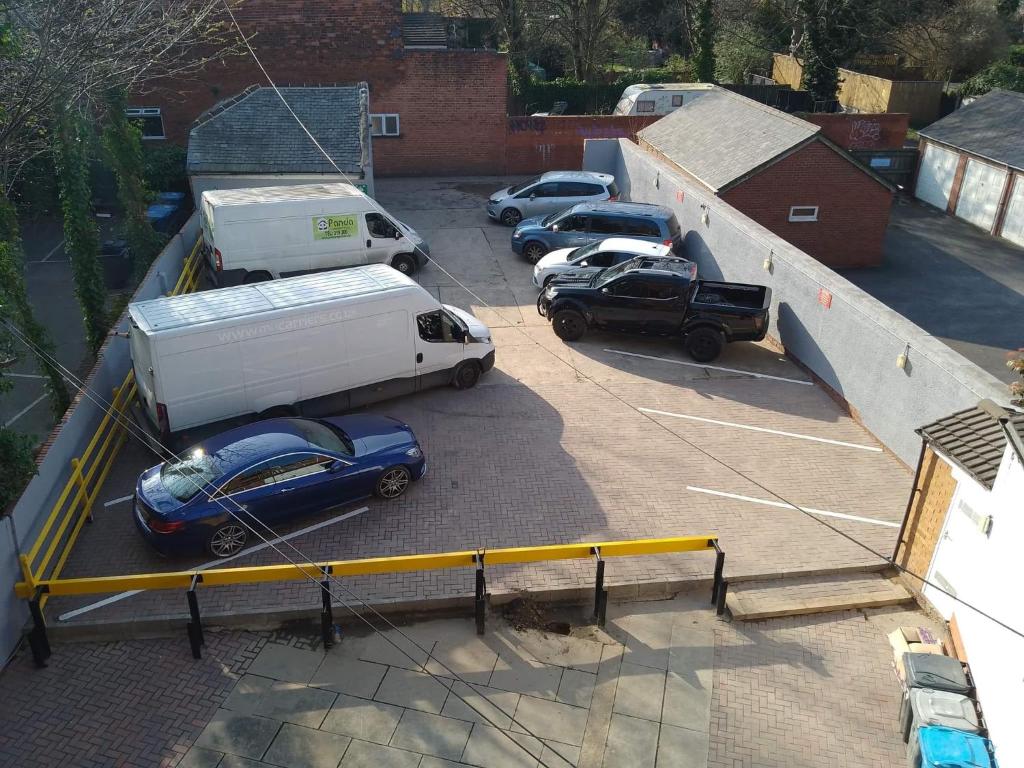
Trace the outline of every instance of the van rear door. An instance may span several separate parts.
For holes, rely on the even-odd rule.
[[[157,400],[155,375],[152,356],[152,339],[148,336],[131,319],[130,340],[130,350],[140,402],[154,425],[158,424],[156,406]]]

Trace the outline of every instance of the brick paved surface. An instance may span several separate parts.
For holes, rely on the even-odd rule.
[[[291,542],[310,558],[329,559],[601,539],[717,533],[727,553],[727,575],[735,576],[872,563],[871,555],[798,512],[695,491],[689,487],[772,500],[759,483],[811,508],[893,522],[900,521],[911,479],[909,472],[888,454],[662,416],[653,424],[630,405],[877,447],[877,443],[817,387],[617,354],[606,350],[622,350],[690,362],[673,341],[596,334],[570,346],[559,341],[535,310],[530,265],[509,251],[509,229],[486,222],[481,196],[501,185],[499,181],[384,180],[378,185],[382,203],[425,235],[437,260],[496,309],[482,307],[431,264],[417,277],[443,300],[471,309],[493,327],[498,364],[473,391],[439,389],[379,404],[372,410],[405,419],[416,430],[429,460],[429,474],[403,498],[394,502],[366,501],[370,511]],[[166,561],[148,550],[134,529],[128,503],[97,508],[65,570],[66,577],[186,568],[207,558]],[[394,600],[467,594],[473,589],[470,572],[432,572],[346,580],[351,589],[369,598]],[[316,606],[319,595],[308,583],[210,589],[200,596],[204,611],[212,613]],[[491,570],[489,586],[494,590],[586,586],[593,574],[591,563],[558,563]],[[677,579],[710,574],[712,558],[698,554],[616,561],[608,566],[609,583]],[[186,598],[180,593],[153,593],[133,597],[80,616],[78,622],[184,614]],[[807,377],[794,365],[763,345],[730,345],[718,365],[800,380]],[[101,502],[130,494],[137,474],[149,461],[139,449],[126,448],[99,498]],[[886,554],[892,551],[895,528],[829,517],[828,522]],[[52,599],[49,616],[95,601],[98,597]],[[267,551],[235,561],[235,565],[280,562],[278,555]],[[335,512],[280,527],[285,532],[329,518]],[[750,476],[749,481],[702,451]]]

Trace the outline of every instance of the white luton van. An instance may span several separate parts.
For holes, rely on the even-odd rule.
[[[377,204],[351,184],[335,183],[204,191],[201,200],[201,216],[204,248],[212,281],[219,286],[258,282],[310,272],[377,263],[387,264],[406,274],[411,274],[427,261],[429,246],[413,229],[387,213]]]
[[[222,429],[251,419],[290,414],[320,416],[437,385],[450,384],[462,389],[474,386],[482,373],[493,367],[495,354],[489,329],[468,312],[441,303],[410,278],[383,264],[130,303],[130,347],[141,408],[163,440],[181,444],[207,436],[213,429],[197,434],[193,429],[207,424]]]

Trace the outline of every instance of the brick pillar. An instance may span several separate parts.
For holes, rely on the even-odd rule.
[[[951,187],[949,199],[946,212],[951,215],[955,215],[955,211],[959,197],[962,183],[968,160],[967,154],[960,153],[958,164]]]
[[[1013,187],[1016,176],[1012,168],[1007,167],[1007,171],[1006,180],[1000,197],[990,234],[995,236],[999,236],[1003,226],[1006,210]]]

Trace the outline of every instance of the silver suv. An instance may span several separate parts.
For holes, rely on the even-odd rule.
[[[616,201],[620,193],[612,175],[602,173],[578,171],[555,171],[545,173],[528,181],[507,188],[494,193],[487,202],[487,212],[490,218],[495,219],[508,226],[514,226],[526,218],[560,212],[578,203],[589,202]]]

